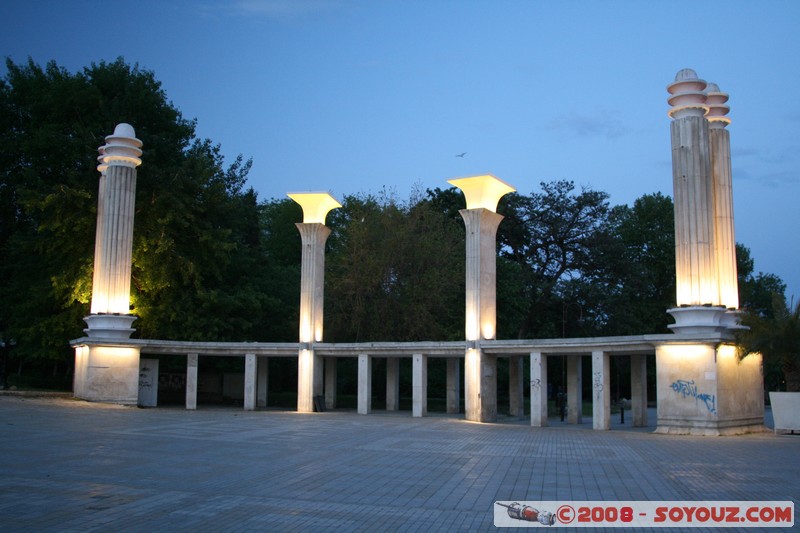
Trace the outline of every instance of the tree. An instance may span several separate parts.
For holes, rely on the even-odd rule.
[[[365,195],[347,196],[342,200],[343,208],[330,212],[328,222],[333,232],[328,241],[329,249],[326,282],[326,339],[337,341],[386,341],[453,340],[463,338],[464,237],[462,228],[452,219],[435,209],[432,202],[417,195],[404,203],[385,193],[381,196]]]
[[[675,303],[674,209],[671,198],[658,193],[645,195],[635,200],[632,206],[623,205],[614,207],[610,213],[608,234],[601,235],[593,249],[593,258],[583,279],[586,292],[592,295],[590,300],[596,309],[595,329],[603,335],[627,335],[668,332],[669,317],[665,311]]]
[[[783,375],[786,391],[793,392],[800,392],[800,301],[795,305],[787,305],[784,295],[776,293],[773,297],[773,310],[770,316],[754,312],[745,313],[741,322],[750,329],[737,333],[737,344],[740,357],[745,357],[753,353],[761,353],[763,357],[765,368],[773,366],[778,367]],[[778,383],[771,383],[767,380],[768,388],[777,388]]]
[[[593,249],[606,230],[609,207],[607,194],[586,188],[576,192],[574,182],[562,180],[541,184],[542,192],[523,196],[514,192],[501,198],[497,211],[505,217],[498,231],[499,258],[516,264],[523,279],[523,290],[527,305],[516,324],[515,337],[557,337],[563,334],[563,310],[567,302],[564,292],[564,284],[581,277],[592,261]],[[588,305],[582,314],[586,316],[592,311]]]
[[[138,334],[151,338],[234,340],[262,340],[263,310],[268,303],[267,283],[257,267],[262,261],[259,209],[255,192],[244,187],[251,164],[240,157],[225,169],[219,147],[195,137],[195,122],[184,119],[168,99],[153,73],[127,64],[121,58],[114,62],[94,64],[73,75],[53,62],[43,68],[30,61],[20,66],[7,59],[7,75],[0,82],[0,195],[0,331],[17,341],[16,354],[31,360],[72,361],[67,339],[80,337],[90,298],[98,181],[96,150],[118,122],[130,122],[144,143],[143,165],[138,170],[131,296]]]

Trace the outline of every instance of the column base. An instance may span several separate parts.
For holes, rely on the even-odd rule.
[[[713,334],[727,331],[731,322],[725,319],[727,308],[720,306],[688,306],[669,309],[666,311],[675,319],[675,323],[667,326],[677,335]]]
[[[132,323],[139,318],[134,315],[108,314],[93,314],[83,318],[89,327],[83,330],[89,337],[93,337],[111,339],[128,339],[135,330],[131,327]]]

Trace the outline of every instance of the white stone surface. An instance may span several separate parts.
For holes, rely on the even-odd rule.
[[[593,429],[598,430],[608,430],[610,427],[610,364],[609,355],[602,351],[594,351],[592,354],[592,385],[593,425]]]
[[[358,354],[358,376],[357,399],[357,412],[360,414],[369,414],[372,410],[372,357],[368,354]]]
[[[142,407],[157,407],[158,401],[159,359],[148,359],[140,358],[139,367],[139,385],[137,406]]]
[[[631,363],[631,388],[632,392],[631,401],[632,427],[646,427],[648,422],[647,413],[647,356],[643,355],[633,355],[630,357]]]
[[[325,370],[324,368],[325,380],[324,390],[325,394],[325,409],[335,409],[336,407],[338,364],[336,357],[326,357],[324,360]]]
[[[244,411],[250,411],[255,410],[256,400],[256,365],[257,363],[255,354],[246,354],[245,357],[244,380]]]
[[[128,346],[94,344],[75,346],[75,372],[73,386],[73,392],[76,397],[84,400],[131,405],[137,405],[139,388],[139,357],[140,351],[138,347]]]
[[[800,431],[800,392],[770,392],[769,394],[774,423],[774,432],[782,430]]]
[[[322,360],[311,347],[312,343],[321,342],[323,338],[325,243],[331,231],[321,223],[296,223],[302,242],[299,340],[301,344],[298,359],[298,412],[314,412],[314,396],[323,396],[323,377]]]
[[[513,417],[524,417],[524,412],[524,362],[522,356],[509,357],[509,415]]]
[[[396,357],[386,358],[386,411],[395,411],[399,410],[399,406],[400,396],[399,398],[400,359]]]
[[[256,401],[257,407],[262,408],[267,407],[268,397],[268,369],[269,357],[257,357],[257,382],[256,386],[257,396]]]
[[[530,357],[530,408],[531,426],[536,427],[546,427],[548,423],[547,411],[548,407],[547,398],[547,358],[542,352],[531,352]]]
[[[413,354],[412,359],[412,417],[422,417],[427,416],[427,396],[428,374],[427,368],[428,358],[423,354]]]
[[[188,353],[187,358],[186,393],[186,410],[196,410],[197,406],[198,376],[198,353]]]
[[[460,413],[460,390],[461,392],[460,359],[448,358],[446,362],[446,410],[448,414]]]
[[[582,376],[583,360],[582,356],[576,355],[569,355],[567,358],[567,421],[571,424],[578,424],[582,423],[583,395]]]

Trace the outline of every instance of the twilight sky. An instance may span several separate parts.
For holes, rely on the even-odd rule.
[[[797,210],[800,193],[800,99],[791,95],[800,92],[800,3],[794,0],[673,2],[610,1],[602,2],[555,1],[184,0],[92,1],[0,0],[0,55],[21,63],[29,56],[42,65],[52,59],[72,72],[99,61],[119,58],[154,72],[169,97],[186,118],[198,119],[197,135],[221,144],[228,161],[240,153],[254,161],[249,181],[262,199],[283,198],[290,191],[327,190],[337,196],[388,189],[404,200],[413,188],[447,187],[447,179],[491,172],[525,194],[539,189],[539,182],[563,178],[611,194],[611,204],[629,204],[645,193],[672,193],[667,86],[685,66],[730,94],[731,142],[737,241],[751,248],[757,270],[777,274],[788,284],[787,296],[800,297],[800,234]]]

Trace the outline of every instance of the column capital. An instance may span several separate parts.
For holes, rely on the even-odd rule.
[[[706,101],[709,110],[706,116],[711,128],[720,129],[724,128],[731,122],[730,118],[726,116],[729,112],[731,108],[725,103],[729,100],[729,95],[721,91],[717,84],[713,83],[709,83],[706,90],[707,97]]]
[[[328,212],[333,209],[343,207],[333,196],[326,192],[300,192],[296,193],[289,193],[286,195],[301,206],[303,210],[303,223],[314,223],[325,224],[325,220]]]
[[[462,190],[466,199],[467,209],[472,209],[483,208],[496,213],[497,206],[501,197],[511,192],[516,192],[515,188],[491,174],[482,175],[448,180],[448,183]]]
[[[699,79],[695,71],[691,69],[686,68],[681,70],[676,74],[675,81],[666,87],[671,96],[668,98],[668,102],[671,107],[667,114],[673,119],[678,119],[687,116],[705,116],[708,111],[708,107],[706,103],[707,96],[705,91],[707,86],[706,80]]]
[[[142,145],[142,141],[136,138],[134,128],[129,124],[125,123],[121,123],[116,126],[113,134],[105,137],[106,144],[98,148],[98,171],[103,172],[110,166],[123,166],[133,168],[141,165]]]

